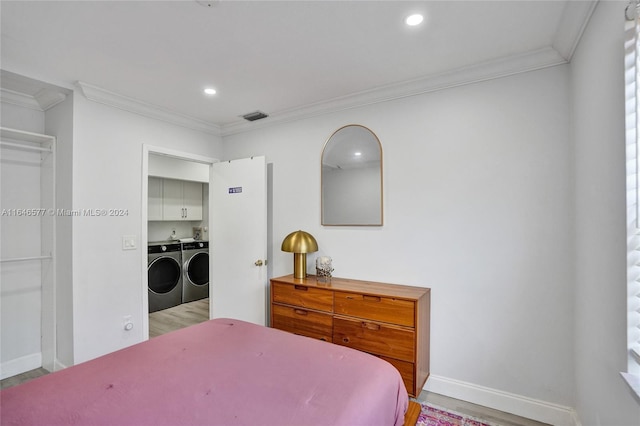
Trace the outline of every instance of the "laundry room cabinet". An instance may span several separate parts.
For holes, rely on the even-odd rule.
[[[153,221],[159,221],[163,220],[163,179],[155,177],[148,177],[148,220]]]
[[[163,220],[184,221],[191,221],[202,220],[202,184],[198,182],[182,181],[170,179],[164,179],[163,186]]]
[[[153,177],[149,177],[148,186],[148,221],[200,221],[203,217],[203,184],[199,182],[185,181]]]

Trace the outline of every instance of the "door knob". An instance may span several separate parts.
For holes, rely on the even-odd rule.
[[[256,267],[257,266],[263,266],[264,263],[263,262],[260,258],[259,260],[258,260],[254,263]]]

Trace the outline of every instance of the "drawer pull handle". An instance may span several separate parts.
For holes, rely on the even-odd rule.
[[[300,315],[307,315],[308,313],[308,312],[303,310],[297,309],[294,310],[295,314]]]
[[[376,296],[364,295],[363,298],[364,300],[369,301],[376,302],[380,302],[381,300],[382,299],[378,296]]]
[[[377,331],[380,329],[380,325],[376,324],[363,322],[362,325],[363,328],[368,328],[366,329]]]
[[[306,291],[308,290],[308,287],[299,285],[294,285],[294,288],[295,290]]]
[[[346,337],[341,340],[345,343],[349,343],[350,339],[349,341],[349,338]]]

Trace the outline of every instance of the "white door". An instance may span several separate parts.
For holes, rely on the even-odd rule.
[[[266,161],[264,156],[217,163],[212,164],[210,184],[210,264],[211,268],[210,297],[210,318],[226,317],[243,320],[262,325],[266,325],[267,270],[266,266],[267,240],[267,204]]]

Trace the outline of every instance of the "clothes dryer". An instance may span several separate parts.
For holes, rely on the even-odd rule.
[[[186,242],[182,243],[183,279],[183,290],[182,299],[183,303],[198,300],[209,297],[209,241],[195,241],[193,242]]]
[[[148,246],[148,283],[149,313],[176,306],[182,303],[183,280],[182,275],[182,252],[180,243],[150,243]]]

